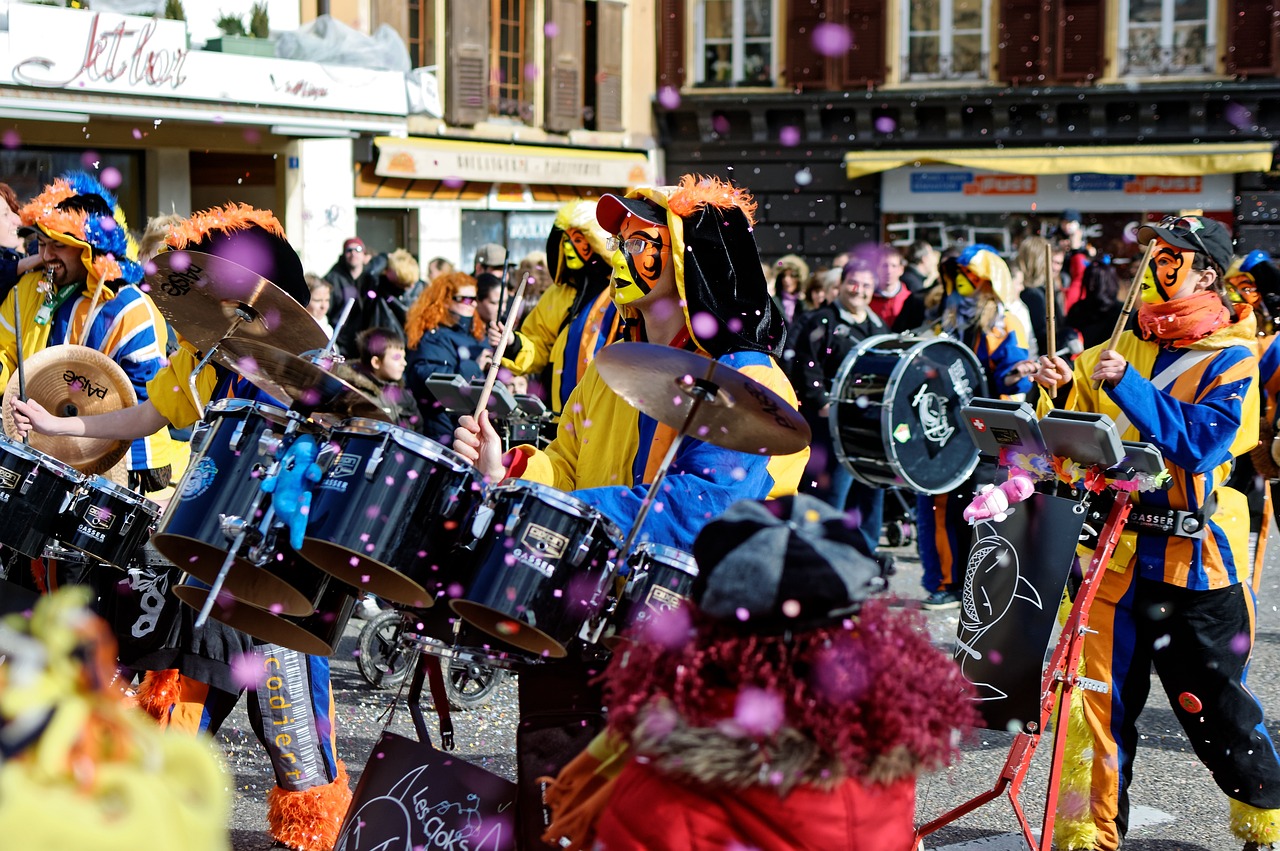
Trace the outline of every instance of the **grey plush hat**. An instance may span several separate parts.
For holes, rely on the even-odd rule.
[[[740,501],[702,529],[691,548],[700,571],[690,594],[695,604],[708,617],[758,632],[802,631],[836,624],[858,611],[863,601],[885,587],[879,564],[863,552],[862,535],[849,517],[817,499],[803,494],[768,502]]]

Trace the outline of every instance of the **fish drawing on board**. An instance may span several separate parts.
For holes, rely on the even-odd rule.
[[[965,666],[983,659],[993,649],[985,637],[994,626],[1007,616],[1015,600],[1020,599],[1038,608],[1044,609],[1039,593],[1021,573],[1017,551],[1010,542],[998,534],[992,524],[983,522],[974,527],[979,535],[970,551],[966,567],[955,655],[965,676],[975,687],[980,701],[1006,699],[1009,695],[992,684],[976,681]]]

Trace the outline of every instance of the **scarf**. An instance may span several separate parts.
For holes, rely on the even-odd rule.
[[[1214,290],[1204,290],[1190,296],[1159,304],[1142,303],[1138,315],[1138,323],[1144,339],[1154,339],[1176,348],[1186,348],[1216,332],[1231,321],[1231,314]]]

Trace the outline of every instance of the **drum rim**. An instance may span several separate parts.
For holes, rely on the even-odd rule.
[[[635,558],[643,553],[650,553],[655,560],[663,564],[680,570],[691,575],[695,578],[699,575],[696,560],[689,552],[664,544],[646,541],[637,545],[628,560],[629,564]],[[673,557],[671,560],[664,560],[664,557]]]
[[[79,483],[85,480],[85,475],[72,466],[61,461],[55,457],[39,451],[21,442],[0,434],[3,441],[0,445],[0,451],[7,451],[25,460],[30,461],[64,479]]]
[[[881,334],[868,337],[858,343],[845,357],[833,379],[832,388],[842,386],[857,359],[862,353],[886,340],[915,341],[903,348],[899,363],[889,375],[884,392],[885,397],[891,397],[900,383],[896,376],[900,368],[918,355],[922,349],[938,344],[949,344],[959,350],[969,361],[985,384],[985,371],[973,350],[961,341],[949,336],[915,337],[908,335]],[[976,449],[972,460],[955,483],[932,488],[923,488],[906,471],[895,446],[890,443],[885,452],[885,460],[898,482],[921,494],[934,495],[948,492],[964,482],[978,465],[979,459]],[[838,460],[859,481],[875,487],[884,487],[884,483],[869,481],[851,464],[840,439],[833,439],[832,443]],[[840,433],[839,404],[832,404],[828,413],[828,426],[834,438]],[[882,408],[880,414],[880,427],[882,436],[888,426],[889,408]]]
[[[620,545],[622,540],[620,527],[610,518],[598,509],[590,505],[573,494],[536,481],[523,479],[512,479],[492,486],[485,495],[484,502],[487,503],[505,493],[510,492],[527,491],[539,496],[546,495],[552,498],[545,500],[557,508],[564,508],[574,512],[580,517],[588,520],[593,513],[603,523],[613,539]]]
[[[255,400],[240,398],[223,398],[210,403],[206,408],[206,417],[212,413],[228,414],[251,410],[267,413],[270,417],[274,417],[287,422],[289,411],[276,405]]]
[[[331,440],[341,445],[339,434],[346,433],[366,436],[389,435],[401,446],[433,461],[445,461],[452,465],[456,470],[464,472],[474,470],[474,466],[455,451],[423,435],[393,423],[370,418],[350,418],[340,423],[332,429]]]
[[[85,477],[82,483],[84,489],[99,492],[105,492],[118,497],[136,507],[140,508],[156,517],[160,514],[160,506],[143,495],[97,474]]]

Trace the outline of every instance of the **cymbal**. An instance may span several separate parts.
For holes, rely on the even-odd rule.
[[[713,445],[753,454],[784,455],[795,453],[810,445],[811,431],[803,418],[787,401],[759,382],[722,363],[683,349],[645,343],[627,342],[605,346],[594,359],[598,372],[612,390],[642,412],[678,431],[683,428],[698,386],[715,394],[702,401],[686,433]]]
[[[58,416],[91,415],[111,412],[138,404],[135,389],[122,368],[106,354],[84,346],[67,344],[48,347],[24,359],[27,396]],[[31,431],[28,442],[32,448],[58,459],[84,473],[104,474],[124,457],[131,441],[43,435]],[[16,440],[17,434],[10,406],[5,403],[3,413],[4,431]],[[16,369],[4,391],[7,399],[19,396]]]
[[[158,254],[152,261],[156,270],[146,278],[145,288],[161,312],[180,334],[202,351],[207,351],[230,331],[238,316],[243,320],[234,330],[234,336],[270,341],[273,347],[295,355],[324,347],[329,340],[314,318],[286,292],[248,267],[219,256],[191,250],[179,250]]]
[[[389,421],[389,417],[375,400],[320,365],[288,353],[258,340],[234,336],[224,340],[219,346],[218,357],[221,362],[268,394],[298,410],[324,422],[359,417]]]

